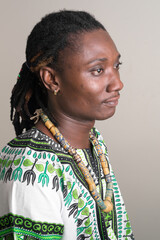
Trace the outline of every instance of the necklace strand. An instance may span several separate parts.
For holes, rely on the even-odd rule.
[[[77,164],[81,171],[84,176],[85,180],[89,186],[89,190],[92,196],[97,203],[101,210],[108,213],[109,212],[113,209],[112,199],[113,191],[113,185],[111,179],[108,163],[100,145],[97,138],[95,136],[92,132],[89,133],[89,137],[92,143],[95,147],[101,163],[107,187],[106,188],[106,193],[105,200],[103,201],[100,196],[96,188],[96,186],[92,177],[88,169],[83,162],[81,157],[80,156],[76,151],[76,149],[71,146],[66,140],[55,125],[49,120],[48,116],[44,114],[42,110],[41,111],[40,109],[39,114],[46,127],[48,128],[55,138],[61,145],[73,158]]]

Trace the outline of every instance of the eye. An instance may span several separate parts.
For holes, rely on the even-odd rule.
[[[95,68],[97,69],[93,69],[92,72],[93,75],[96,76],[100,75],[103,71],[103,68]]]
[[[114,65],[114,69],[120,70],[118,69],[120,69],[120,65],[122,65],[122,62],[119,62]]]

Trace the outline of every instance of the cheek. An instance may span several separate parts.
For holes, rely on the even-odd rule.
[[[77,106],[78,108],[81,103],[83,99],[83,95],[82,97],[84,91],[83,86],[79,85],[81,86],[76,85],[76,86],[72,84],[71,86],[71,84],[67,84],[61,91],[60,102],[69,108],[75,108]]]
[[[85,89],[86,91],[87,96],[94,101],[95,98],[95,100],[99,99],[103,99],[103,95],[104,97],[106,90],[105,92],[105,88],[103,82],[97,81],[92,81],[88,82],[88,84]]]

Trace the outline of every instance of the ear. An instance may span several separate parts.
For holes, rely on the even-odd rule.
[[[43,67],[42,69],[41,67],[39,74],[42,81],[44,85],[47,89],[48,90],[52,91],[52,92],[56,91],[58,92],[60,88],[59,85],[59,81],[57,76],[56,71],[51,68],[47,67]]]

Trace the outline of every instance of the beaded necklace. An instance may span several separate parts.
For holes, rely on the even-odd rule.
[[[113,190],[113,185],[111,179],[108,163],[100,145],[97,138],[96,138],[94,134],[90,131],[89,136],[89,138],[96,149],[101,163],[107,187],[106,188],[106,196],[104,201],[102,200],[100,195],[97,190],[93,179],[87,168],[83,162],[81,157],[80,156],[76,151],[76,149],[71,146],[66,140],[55,125],[50,121],[47,115],[45,115],[41,109],[40,109],[36,111],[37,115],[31,119],[40,116],[46,127],[48,128],[55,138],[61,145],[73,158],[77,164],[81,171],[84,176],[85,180],[89,186],[89,190],[92,196],[97,203],[101,210],[107,213],[111,211],[113,208],[112,200]]]

